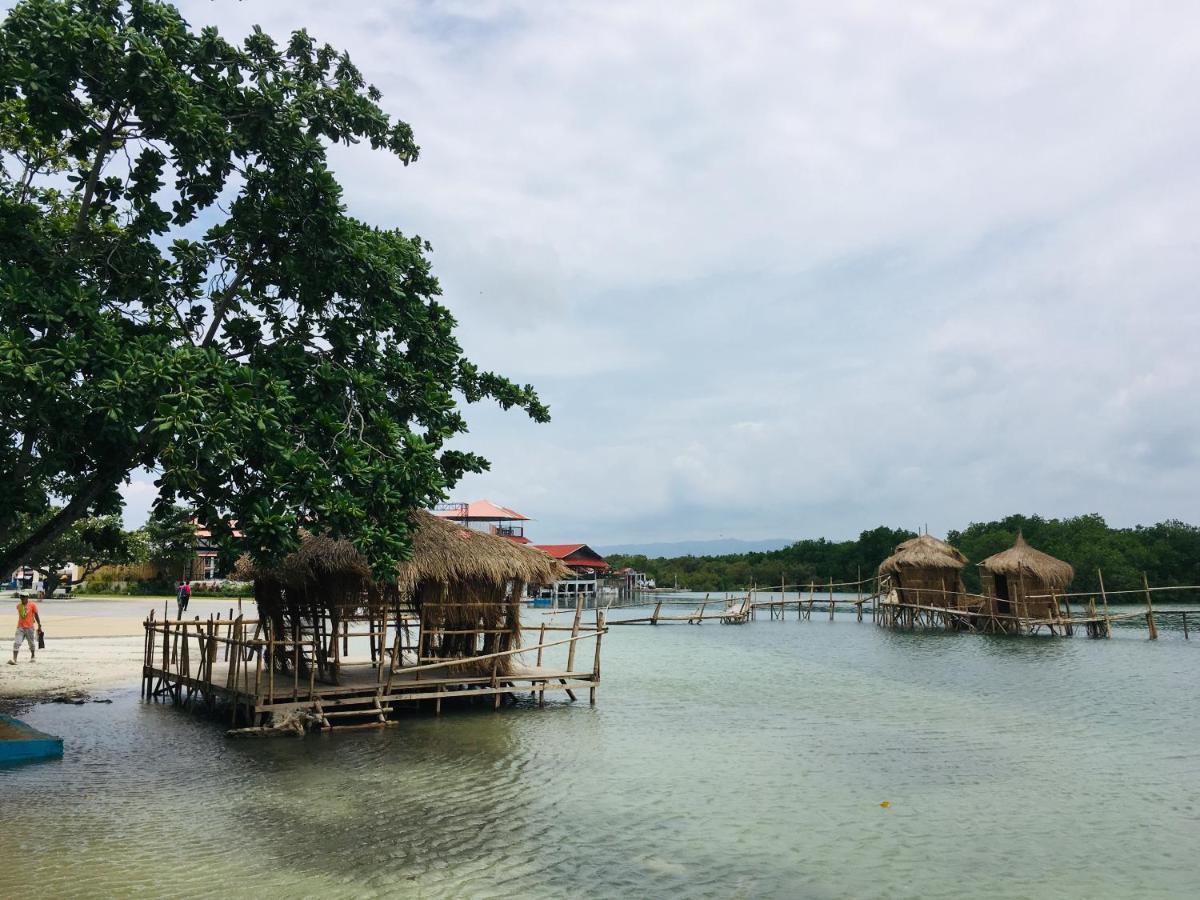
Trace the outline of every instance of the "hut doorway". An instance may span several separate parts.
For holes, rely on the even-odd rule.
[[[1001,615],[1012,615],[1012,606],[1010,600],[1009,586],[1006,575],[998,573],[994,575],[994,585],[996,601],[997,613]]]

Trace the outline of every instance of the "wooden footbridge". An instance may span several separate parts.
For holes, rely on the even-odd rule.
[[[829,582],[819,585],[782,584],[765,588],[752,587],[742,597],[711,601],[708,597],[691,611],[681,614],[663,614],[664,601],[658,600],[650,615],[609,621],[608,625],[701,624],[714,619],[723,623],[739,623],[756,620],[763,614],[770,620],[811,621],[815,614],[833,620],[836,612],[853,613],[858,623],[868,620],[882,627],[901,629],[928,629],[990,634],[1074,636],[1077,632],[1092,638],[1111,637],[1113,628],[1145,625],[1150,639],[1158,639],[1158,625],[1166,620],[1190,640],[1191,626],[1200,621],[1200,607],[1175,604],[1155,606],[1154,597],[1185,592],[1200,592],[1200,586],[1151,587],[1145,581],[1142,590],[1105,591],[1101,574],[1099,591],[1030,595],[1027,600],[1044,602],[1029,605],[1051,610],[1050,614],[1030,615],[997,612],[989,597],[962,591],[922,589],[915,602],[895,587],[887,576],[851,582]],[[1124,605],[1131,601],[1145,603],[1144,608],[1111,610],[1109,600]]]
[[[607,625],[654,625],[676,623],[682,623],[699,625],[708,620],[715,620],[723,624],[743,624],[751,619],[754,607],[751,596],[748,592],[745,597],[736,599],[730,598],[723,601],[723,605],[717,606],[710,612],[705,612],[710,603],[707,598],[693,611],[686,615],[662,615],[663,600],[658,600],[651,616],[609,621]]]

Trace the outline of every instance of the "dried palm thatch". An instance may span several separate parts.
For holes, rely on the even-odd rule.
[[[1014,545],[1006,550],[991,556],[979,563],[980,570],[990,574],[1021,578],[1028,584],[1037,583],[1038,587],[1055,591],[1064,589],[1074,579],[1074,571],[1071,565],[1034,548],[1025,541],[1022,533],[1018,532]]]
[[[926,534],[905,541],[897,545],[895,552],[880,564],[879,574],[891,577],[901,601],[928,606],[959,607],[966,592],[960,573],[967,561],[964,554],[945,542]]]
[[[895,552],[880,564],[879,571],[881,575],[902,573],[905,569],[938,569],[960,571],[967,562],[966,556],[949,544],[928,534],[924,534],[898,544]]]
[[[464,659],[520,647],[520,600],[526,584],[548,584],[571,573],[561,563],[541,551],[497,536],[471,530],[421,510],[413,513],[412,556],[398,567],[395,578],[383,581],[373,579],[367,560],[348,541],[304,533],[300,547],[274,567],[260,567],[244,556],[238,563],[238,577],[253,579],[259,610],[280,634],[300,632],[329,617],[336,642],[337,623],[351,619],[384,620],[396,615],[401,605],[410,605],[420,612],[422,641],[418,652],[423,660]],[[511,669],[511,656],[498,660],[497,673],[506,675]],[[324,653],[318,663],[325,668]]]

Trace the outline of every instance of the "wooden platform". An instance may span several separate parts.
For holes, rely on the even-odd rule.
[[[315,667],[303,663],[316,655],[312,639],[296,641],[261,639],[258,620],[190,620],[156,621],[153,614],[144,623],[146,637],[142,695],[196,708],[228,708],[230,724],[261,726],[298,711],[314,716],[326,727],[390,723],[401,709],[415,709],[426,703],[440,714],[444,702],[457,699],[488,699],[496,709],[517,693],[527,692],[544,706],[546,693],[563,692],[573,701],[585,688],[593,704],[600,679],[600,641],[606,630],[602,611],[593,626],[583,624],[578,615],[571,627],[542,625],[536,632],[537,642],[528,647],[458,660],[427,660],[411,649],[377,652],[373,643],[370,659],[342,658],[335,679],[318,680]],[[578,641],[595,639],[593,651],[585,666],[576,663]],[[568,632],[567,637],[555,638],[555,632]]]

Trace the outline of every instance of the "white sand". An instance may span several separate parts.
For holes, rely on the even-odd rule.
[[[15,611],[11,618],[5,613],[16,605],[0,602],[0,698],[50,697],[65,694],[95,693],[116,688],[137,686],[142,673],[144,632],[143,620],[149,609],[156,606],[160,616],[162,600],[153,598],[105,598],[89,603],[77,598],[70,601],[43,601],[39,605],[46,636],[46,647],[37,652],[36,662],[31,664],[27,645],[22,645],[17,666],[9,666],[15,627]],[[210,611],[228,610],[230,604],[223,600],[201,602],[193,601],[196,613],[206,617]],[[246,610],[252,614],[254,607],[250,603]]]
[[[94,693],[108,689],[137,685],[142,669],[143,639],[141,635],[118,637],[48,638],[44,649],[38,651],[36,662],[30,662],[28,647],[23,645],[17,666],[6,664],[11,658],[11,637],[3,643],[3,660],[0,664],[0,697],[11,698],[45,697],[63,694]]]

